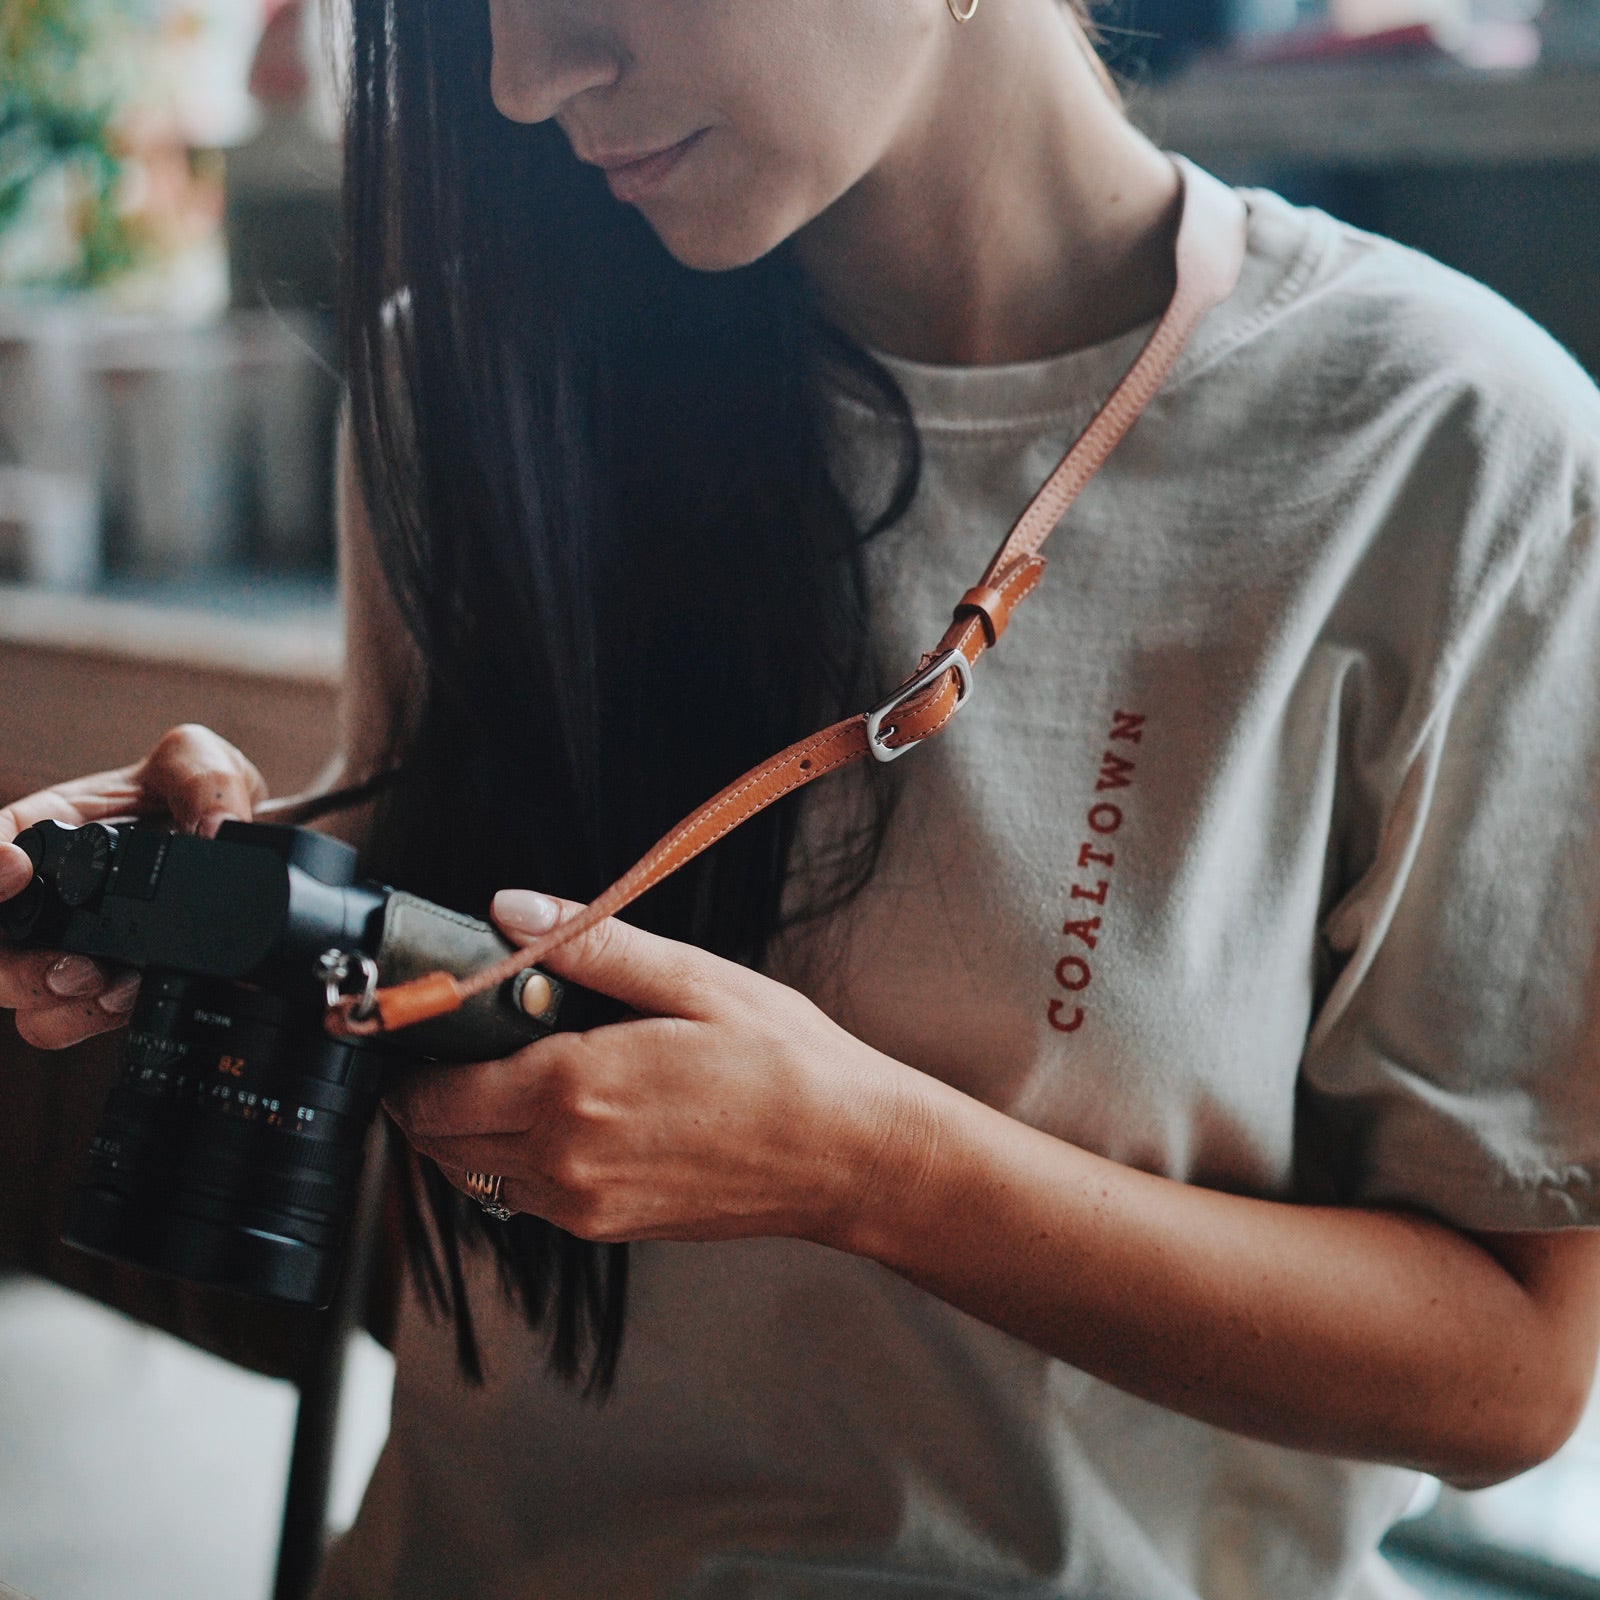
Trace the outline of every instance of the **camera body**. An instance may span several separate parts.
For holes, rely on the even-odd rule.
[[[35,864],[32,883],[0,908],[0,934],[15,945],[68,951],[139,969],[143,975],[121,1067],[67,1213],[63,1241],[77,1248],[202,1283],[296,1304],[326,1306],[335,1288],[367,1138],[386,1071],[419,1059],[470,1061],[506,1056],[552,1030],[561,998],[558,985],[530,969],[454,1013],[387,1039],[334,1038],[323,1026],[328,1005],[352,980],[389,985],[439,969],[463,977],[514,948],[493,927],[378,883],[358,881],[355,850],[324,835],[287,827],[227,822],[212,840],[148,828],[42,822],[15,840]],[[535,1016],[523,1008],[532,995],[545,1002]]]

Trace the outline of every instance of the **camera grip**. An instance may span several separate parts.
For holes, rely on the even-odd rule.
[[[441,970],[462,979],[506,955],[514,947],[492,926],[403,891],[392,892],[384,909],[381,939],[376,958],[382,984],[391,987]],[[561,998],[561,986],[550,978],[553,997],[549,1006],[536,1017],[525,1014],[510,995],[514,979],[470,1000],[451,1014],[409,1027],[391,1036],[394,1046],[403,1051],[447,1061],[495,1060],[511,1054],[552,1031]]]

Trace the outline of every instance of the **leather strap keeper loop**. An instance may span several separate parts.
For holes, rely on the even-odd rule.
[[[422,977],[379,993],[378,1008],[384,1030],[403,1028],[460,1009],[465,998],[461,987],[452,974],[440,972]]]
[[[1005,596],[996,588],[980,585],[967,590],[954,610],[957,620],[969,614],[975,614],[981,618],[988,646],[993,647],[1007,626],[1011,609]]]

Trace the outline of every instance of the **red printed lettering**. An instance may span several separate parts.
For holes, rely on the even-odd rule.
[[[1085,1012],[1081,1006],[1074,1006],[1070,1019],[1063,1021],[1062,1014],[1066,1008],[1060,999],[1051,999],[1047,1009],[1047,1017],[1052,1028],[1062,1033],[1073,1033],[1082,1027],[1085,1019]]]
[[[1107,748],[1101,754],[1094,792],[1131,791],[1136,779],[1136,762]],[[1093,970],[1082,954],[1065,954],[1057,962],[1054,973],[1057,986],[1071,994],[1080,994],[1092,987]],[[1102,799],[1090,807],[1084,820],[1088,831],[1103,840],[1119,832],[1126,818],[1122,806]],[[1087,1023],[1087,1007],[1052,996],[1046,1003],[1047,1022],[1054,1031],[1074,1034]],[[1102,917],[1068,919],[1062,924],[1061,937],[1094,952],[1102,935]],[[1142,745],[1146,716],[1119,710],[1114,713],[1108,741]],[[1116,855],[1109,849],[1098,848],[1095,840],[1080,841],[1076,867],[1083,872],[1096,865],[1109,871],[1115,867]],[[1096,879],[1092,887],[1069,884],[1069,899],[1105,907],[1111,884],[1110,876]]]
[[[1104,835],[1115,834],[1123,824],[1124,815],[1120,807],[1108,802],[1103,802],[1090,810],[1087,820],[1090,828],[1097,833]]]
[[[1103,753],[1100,775],[1096,785],[1097,792],[1129,788],[1136,764],[1131,760],[1120,756],[1112,751],[1108,750]]]
[[[1062,958],[1056,966],[1056,978],[1061,987],[1073,993],[1080,992],[1088,988],[1092,981],[1092,972],[1088,964],[1082,958],[1070,955]]]

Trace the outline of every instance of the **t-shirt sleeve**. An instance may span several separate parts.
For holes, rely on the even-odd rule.
[[[1390,762],[1371,861],[1327,917],[1322,932],[1334,977],[1312,1027],[1302,1067],[1303,1124],[1344,1200],[1416,1208],[1471,1230],[1527,1230],[1600,1225],[1600,522],[1592,508],[1528,548],[1477,626],[1438,673],[1439,692]]]

